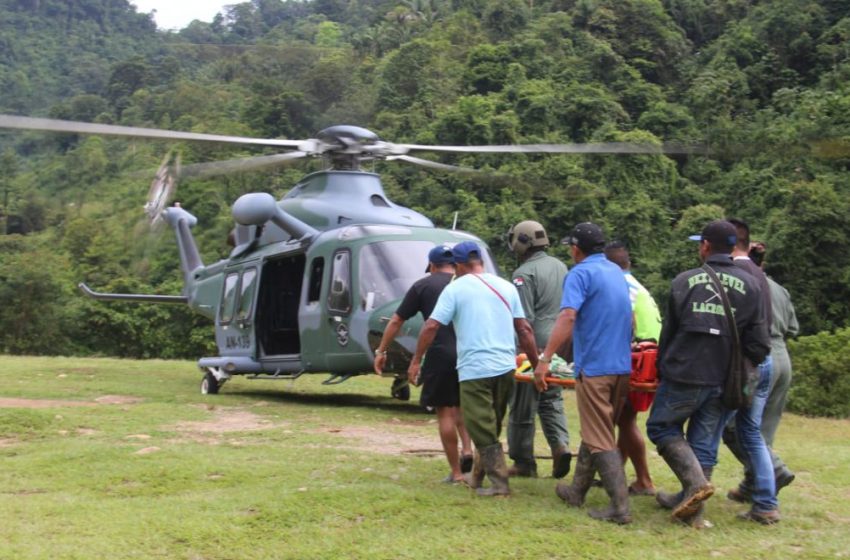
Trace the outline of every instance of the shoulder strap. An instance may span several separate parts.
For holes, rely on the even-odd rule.
[[[509,304],[502,294],[498,291],[481,277],[477,274],[472,274],[477,278],[495,293],[504,304],[512,316],[513,312]]]
[[[740,341],[737,326],[728,296],[719,278],[713,269],[705,263],[702,268],[710,278],[723,303],[724,309],[729,327],[732,334],[733,351],[733,355],[737,356],[741,356]]]

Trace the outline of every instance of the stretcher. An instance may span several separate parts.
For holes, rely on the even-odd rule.
[[[647,410],[654,399],[654,394],[658,387],[657,364],[656,365],[658,347],[654,342],[640,342],[632,346],[632,369],[629,385],[630,390],[629,399],[634,409],[639,412]],[[516,361],[517,365],[514,376],[517,381],[533,383],[534,379],[532,367],[525,353],[518,355]],[[559,376],[551,375],[545,378],[547,384],[570,388],[574,388],[576,380],[573,374]]]

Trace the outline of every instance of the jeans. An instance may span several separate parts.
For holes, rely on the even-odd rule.
[[[663,447],[668,441],[684,437],[692,448],[700,464],[704,467],[712,467],[716,465],[719,444],[724,426],[732,414],[722,403],[722,386],[702,386],[685,384],[662,379],[654,400],[647,423],[647,436],[659,448]],[[688,425],[686,434],[683,426],[687,420]]]
[[[735,416],[735,429],[738,440],[748,459],[748,466],[753,476],[753,485],[752,492],[753,510],[761,512],[775,510],[778,506],[778,501],[776,495],[774,468],[770,452],[761,433],[761,426],[762,416],[769,393],[771,378],[771,361],[769,356],[763,363],[759,365],[760,376],[751,407],[739,410]]]

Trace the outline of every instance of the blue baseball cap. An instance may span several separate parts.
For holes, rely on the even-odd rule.
[[[439,245],[431,249],[428,255],[429,264],[426,268],[426,272],[428,272],[430,268],[430,262],[437,265],[448,264],[454,264],[454,258],[452,250],[450,246],[443,244],[444,245]]]
[[[453,247],[452,251],[455,263],[468,263],[471,259],[482,260],[482,250],[474,241],[464,241],[457,244]]]

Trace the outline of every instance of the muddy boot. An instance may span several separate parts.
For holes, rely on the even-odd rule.
[[[673,508],[672,515],[674,519],[686,522],[698,512],[699,505],[713,495],[714,487],[705,477],[702,468],[688,443],[682,437],[671,441],[659,449],[660,453],[682,484],[683,490],[683,499]]]
[[[615,449],[610,451],[601,452],[593,455],[593,463],[600,475],[604,487],[610,498],[609,506],[600,510],[590,510],[589,515],[594,518],[613,522],[619,524],[626,524],[631,523],[632,519],[630,515],[628,492],[623,463],[619,450]]]
[[[704,515],[705,509],[704,501],[698,505],[697,512],[691,517],[681,521],[695,529],[704,529],[712,527],[711,523],[705,519]],[[707,467],[703,466],[702,469],[705,477],[707,481],[710,481],[713,473],[713,467]]]
[[[464,477],[466,482],[469,487],[475,489],[480,488],[483,482],[485,474],[484,468],[479,450],[477,448],[474,453],[472,467],[470,472],[465,474]]]
[[[477,488],[476,493],[480,496],[508,496],[510,492],[508,481],[508,470],[505,461],[504,453],[500,442],[480,449],[481,461],[487,476],[491,482],[490,488]]]
[[[562,446],[552,451],[553,459],[553,465],[552,474],[553,478],[560,479],[565,477],[570,472],[572,457],[572,455],[567,446]]]
[[[595,471],[591,454],[588,448],[582,443],[579,449],[573,480],[571,484],[558,483],[555,490],[556,494],[569,505],[576,507],[580,507],[584,504],[585,497],[591,485]]]

